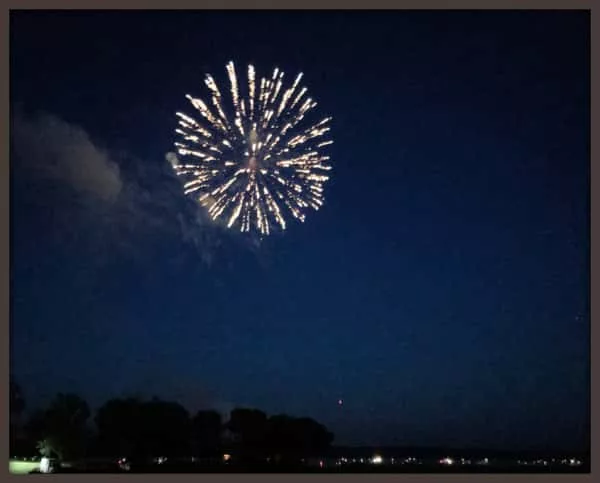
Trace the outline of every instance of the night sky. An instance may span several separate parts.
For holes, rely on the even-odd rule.
[[[589,440],[589,14],[584,12],[104,12],[12,12],[10,28],[11,148],[11,368],[32,407],[60,391],[76,391],[96,407],[110,397],[131,394],[178,399],[191,410],[246,406],[318,419],[336,433],[336,444],[481,446],[495,448],[586,448]],[[164,155],[173,149],[176,110],[194,114],[184,96],[188,93],[206,98],[205,73],[226,86],[225,64],[231,59],[240,67],[251,62],[263,76],[279,66],[290,78],[300,71],[320,114],[333,116],[332,175],[323,209],[260,243],[210,224],[185,196]]]

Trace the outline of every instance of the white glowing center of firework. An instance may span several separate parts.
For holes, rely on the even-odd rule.
[[[258,140],[258,135],[255,128],[252,128],[249,134],[248,139],[252,153],[248,158],[248,168],[253,171],[256,171],[259,163],[255,154],[257,150]]]
[[[255,156],[251,156],[249,159],[248,163],[248,167],[249,169],[254,171],[257,169],[258,163],[258,162]]]
[[[258,139],[258,135],[255,129],[254,128],[250,131],[249,136],[249,140],[251,145],[253,145],[257,144]]]
[[[229,228],[237,224],[242,232],[248,232],[253,226],[263,235],[271,234],[274,224],[286,230],[285,212],[303,222],[307,208],[318,210],[323,204],[324,183],[329,179],[323,172],[332,168],[327,164],[328,157],[319,152],[321,148],[334,142],[320,140],[321,136],[331,129],[326,125],[332,118],[326,118],[308,127],[300,127],[307,113],[317,105],[299,85],[302,74],[298,75],[292,85],[286,88],[283,81],[284,73],[276,68],[270,78],[256,78],[254,67],[248,66],[248,83],[242,91],[232,61],[226,65],[230,83],[231,100],[226,102],[212,76],[208,75],[205,82],[212,95],[209,103],[188,95],[189,100],[202,116],[202,121],[178,112],[180,140],[175,143],[179,155],[185,157],[185,163],[175,162],[174,168],[177,175],[187,178],[184,186],[186,194],[196,193],[197,199],[213,219],[224,217]]]

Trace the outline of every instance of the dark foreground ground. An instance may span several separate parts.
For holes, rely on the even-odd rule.
[[[559,468],[539,470],[529,469],[501,469],[460,469],[454,470],[430,468],[410,469],[380,468],[355,468],[333,469],[306,468],[302,469],[287,468],[231,468],[225,469],[221,468],[209,469],[171,468],[167,470],[151,469],[125,472],[132,474],[245,474],[249,473],[304,474],[585,474],[590,472],[581,468],[575,469],[563,469]],[[90,474],[118,474],[123,472],[108,470],[98,470],[78,471],[65,469],[55,473]]]
[[[225,465],[203,466],[188,464],[164,464],[162,465],[134,465],[127,471],[117,469],[119,468],[92,469],[84,471],[76,469],[63,468],[57,469],[56,473],[155,473],[231,473],[323,473],[327,474],[338,473],[369,473],[373,474],[408,473],[436,473],[467,474],[474,473],[485,474],[493,473],[516,474],[548,474],[589,473],[589,467],[585,464],[578,467],[558,466],[532,467],[513,465],[463,466],[445,467],[434,465],[404,466],[400,465],[375,465],[365,464],[322,467],[302,465]]]

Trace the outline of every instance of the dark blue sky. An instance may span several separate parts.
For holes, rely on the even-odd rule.
[[[80,391],[93,405],[130,391],[179,399],[190,408],[247,406],[314,417],[332,428],[340,443],[582,448],[588,444],[589,348],[589,14],[581,12],[199,12],[11,13],[11,100],[13,108],[11,155],[11,365],[32,404],[60,390]],[[325,208],[258,247],[238,236],[194,220],[164,157],[172,148],[175,111],[187,109],[185,94],[205,95],[203,76],[211,72],[221,84],[229,59],[241,66],[251,61],[262,74],[278,66],[291,76],[300,71],[322,114],[333,116],[332,180],[326,187]]]

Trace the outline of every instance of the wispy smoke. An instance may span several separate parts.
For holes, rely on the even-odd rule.
[[[180,184],[167,163],[145,162],[127,153],[114,153],[99,147],[83,128],[69,123],[51,114],[40,114],[28,117],[20,113],[12,118],[11,168],[18,171],[23,183],[16,189],[27,190],[32,181],[41,181],[57,190],[74,192],[76,197],[69,197],[69,202],[60,204],[57,200],[39,197],[35,190],[30,190],[27,203],[51,212],[54,234],[64,244],[69,236],[80,242],[84,234],[87,245],[92,246],[95,257],[104,258],[114,249],[129,249],[134,256],[138,247],[158,234],[171,237],[195,249],[204,263],[212,263],[220,234],[197,207],[183,196]],[[168,153],[167,159],[175,155]]]
[[[77,126],[69,124],[50,114],[41,114],[31,118],[20,115],[14,119],[11,132],[15,152],[22,162],[24,167],[36,176],[41,176],[53,181],[65,183],[76,190],[105,202],[114,203],[118,198],[123,186],[118,165],[111,160],[107,152],[94,145],[85,131]]]

